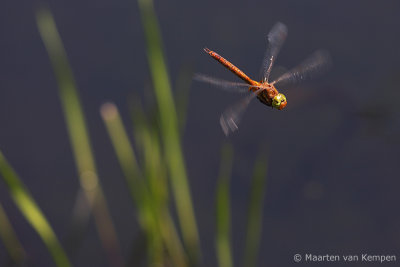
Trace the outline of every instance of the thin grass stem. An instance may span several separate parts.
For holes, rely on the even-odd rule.
[[[48,9],[40,9],[36,14],[37,25],[51,62],[59,87],[59,94],[65,118],[76,165],[78,170],[78,175],[80,180],[81,188],[84,192],[90,207],[93,212],[97,229],[104,249],[112,266],[122,266],[123,262],[116,234],[107,205],[105,197],[98,178],[98,174],[91,146],[83,110],[74,78],[60,37],[53,17]]]
[[[139,7],[140,11],[146,39],[148,60],[159,110],[159,118],[163,143],[164,153],[167,160],[167,166],[170,176],[172,188],[184,243],[188,250],[190,260],[194,263],[198,261],[200,253],[199,242],[196,219],[194,214],[192,201],[188,183],[183,154],[181,146],[177,115],[166,66],[161,46],[162,42],[159,28],[152,1],[150,0],[138,0]]]
[[[230,180],[233,162],[233,154],[232,147],[227,144],[223,146],[221,157],[221,164],[220,171],[217,188],[216,199],[216,247],[218,266],[223,267],[232,267],[233,265],[232,255],[231,248],[231,232],[230,234],[231,227],[230,222],[231,218],[230,211]]]
[[[3,241],[4,246],[8,254],[13,262],[18,265],[22,265],[26,255],[26,253],[17,237],[17,236],[7,215],[3,207],[0,202],[0,237]]]
[[[252,181],[250,193],[250,197],[247,220],[247,226],[245,246],[244,250],[243,267],[252,266],[256,266],[259,248],[262,229],[262,219],[263,203],[265,191],[266,176],[268,165],[267,157],[262,153],[257,160],[255,164]]]
[[[57,266],[64,267],[71,266],[68,258],[49,223],[41,210],[29,192],[16,173],[7,161],[3,154],[0,151],[0,173],[7,186],[11,196],[18,208],[40,237],[45,244],[48,250],[52,256],[54,261]]]

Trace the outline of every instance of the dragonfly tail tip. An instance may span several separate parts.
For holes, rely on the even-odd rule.
[[[211,52],[210,49],[209,50],[206,46],[203,50],[207,53],[209,54]]]

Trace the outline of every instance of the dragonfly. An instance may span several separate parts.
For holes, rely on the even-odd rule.
[[[287,28],[283,23],[279,22],[272,27],[267,37],[268,47],[262,65],[260,73],[260,81],[253,80],[237,67],[233,64],[217,53],[207,48],[203,48],[205,52],[245,82],[233,82],[215,78],[211,76],[203,74],[195,74],[194,79],[201,82],[205,82],[222,88],[228,91],[237,92],[245,92],[249,93],[248,95],[235,104],[226,109],[220,116],[220,124],[226,136],[238,130],[238,125],[244,112],[252,100],[256,98],[262,103],[278,110],[282,110],[286,107],[288,102],[286,96],[278,91],[277,87],[300,81],[320,72],[325,67],[329,65],[330,59],[329,53],[323,50],[318,50],[296,67],[288,71],[273,81],[269,81],[272,68],[275,62],[279,52],[287,36]]]

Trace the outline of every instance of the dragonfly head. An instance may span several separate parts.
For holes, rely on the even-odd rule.
[[[277,109],[281,110],[286,107],[287,103],[286,97],[283,94],[279,93],[273,98],[272,103],[272,107],[276,108]]]

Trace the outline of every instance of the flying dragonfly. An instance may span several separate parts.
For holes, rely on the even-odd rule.
[[[271,82],[269,80],[272,67],[283,44],[287,36],[287,27],[282,23],[278,22],[272,28],[267,37],[268,41],[268,47],[263,62],[261,72],[261,78],[259,82],[250,78],[242,71],[233,64],[215,52],[205,47],[204,51],[228,69],[245,82],[232,82],[215,78],[202,74],[196,74],[194,78],[195,80],[212,84],[229,91],[244,92],[248,92],[250,94],[234,105],[226,109],[222,114],[220,118],[220,124],[226,136],[238,129],[238,125],[243,114],[249,104],[254,98],[258,98],[260,102],[275,109],[282,110],[287,106],[287,101],[286,96],[278,91],[277,88],[291,83],[295,83],[321,71],[325,67],[329,65],[330,59],[329,55],[326,51],[320,50],[316,51],[301,64],[285,73],[278,78]]]

